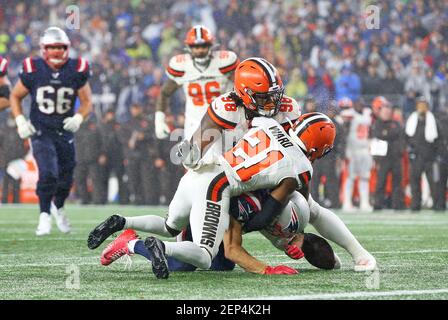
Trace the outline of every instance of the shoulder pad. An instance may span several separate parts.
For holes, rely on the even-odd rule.
[[[87,60],[81,57],[80,56],[77,60],[76,71],[81,73],[85,72],[89,70],[89,64]]]
[[[284,95],[281,101],[279,113],[275,118],[276,120],[280,122],[285,130],[288,131],[291,126],[289,122],[292,122],[299,118],[302,112],[302,107],[294,98]]]
[[[234,129],[238,123],[239,117],[238,109],[236,104],[234,100],[226,93],[216,98],[210,105],[207,111],[210,118],[217,124],[221,127],[225,129]]]
[[[24,59],[22,65],[24,74],[25,73],[32,73],[36,71],[36,59],[33,59],[32,57],[28,57]]]
[[[223,50],[221,50],[216,52],[215,57],[217,58],[220,72],[223,74],[226,74],[235,70],[240,61],[239,60],[235,52],[231,51]]]
[[[180,54],[171,58],[167,67],[166,70],[169,75],[175,77],[182,77],[185,73],[185,64],[190,58],[191,57],[187,54]]]
[[[0,76],[3,76],[7,74],[8,60],[6,58],[0,57]]]

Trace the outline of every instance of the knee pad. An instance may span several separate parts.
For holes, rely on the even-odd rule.
[[[65,189],[70,189],[73,183],[73,169],[65,171],[61,172],[58,178],[58,188]]]

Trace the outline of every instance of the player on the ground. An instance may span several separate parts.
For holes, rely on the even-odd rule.
[[[213,99],[230,90],[233,85],[233,74],[239,62],[237,55],[234,52],[225,50],[214,50],[214,38],[209,29],[201,25],[196,25],[190,29],[186,35],[184,42],[186,46],[187,53],[177,55],[171,58],[166,69],[166,74],[169,79],[163,84],[159,98],[156,105],[155,124],[155,129],[156,135],[160,140],[169,137],[170,129],[165,121],[165,114],[169,109],[169,104],[170,98],[181,85],[186,97],[184,135],[185,138],[190,138],[194,131],[199,125],[202,118]]]
[[[341,265],[338,257],[325,239],[310,233],[303,233],[308,223],[310,215],[308,202],[302,194],[294,192],[291,199],[278,217],[269,225],[260,232],[278,249],[282,251],[292,259],[299,259],[304,258],[314,266],[323,269],[338,269]],[[265,198],[270,194],[266,191],[261,190],[253,192],[244,193],[238,197],[232,197],[230,204],[230,226],[224,237],[225,254],[228,259],[235,262],[247,272],[262,274],[297,274],[297,270],[283,265],[272,267],[250,255],[242,246],[243,225],[260,212]],[[151,261],[150,251],[144,246],[144,241],[140,240],[135,231],[130,228],[123,232],[103,250],[101,257],[101,263],[106,266],[125,255],[139,254]],[[172,271],[171,264],[171,257],[167,257],[170,272]]]
[[[70,39],[62,29],[55,27],[47,28],[40,40],[42,58],[27,57],[23,62],[23,69],[20,74],[20,78],[11,92],[11,109],[17,125],[19,136],[23,139],[31,138],[31,143],[34,157],[38,165],[39,175],[36,192],[39,198],[40,214],[39,222],[36,232],[38,236],[49,234],[51,230],[51,214],[55,217],[58,228],[65,233],[70,232],[71,227],[64,211],[64,204],[72,186],[75,163],[74,134],[79,128],[84,119],[88,116],[92,109],[91,90],[88,81],[90,73],[88,62],[84,58],[73,59],[69,58]],[[33,97],[28,121],[23,114],[21,102],[28,93]],[[75,101],[78,96],[80,104],[79,109],[75,112]]]
[[[7,59],[0,56],[0,111],[1,111],[9,107],[10,83],[7,77],[7,73],[8,61]]]

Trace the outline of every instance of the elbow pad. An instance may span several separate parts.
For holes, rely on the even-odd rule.
[[[10,93],[10,89],[8,85],[2,85],[4,86],[0,86],[0,97],[3,97],[9,99]]]
[[[265,202],[264,202],[262,206],[262,210],[258,213],[251,219],[244,224],[243,230],[246,232],[256,231],[260,230],[264,228],[273,222],[274,218],[280,214],[283,208],[283,204],[269,195]]]

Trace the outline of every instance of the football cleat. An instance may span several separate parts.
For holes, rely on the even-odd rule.
[[[165,246],[161,240],[151,236],[147,237],[144,243],[149,252],[151,263],[152,261],[152,270],[155,275],[157,279],[167,279],[169,275],[168,263],[165,254]]]
[[[125,255],[133,255],[129,251],[128,246],[128,242],[132,240],[138,239],[136,232],[132,229],[128,229],[123,232],[103,250],[100,260],[102,265],[106,266],[117,260]]]
[[[354,271],[356,272],[360,272],[373,271],[377,269],[378,269],[376,260],[371,254],[367,253],[368,254],[355,261]]]
[[[123,229],[125,224],[125,218],[119,215],[112,215],[96,227],[90,233],[88,237],[87,244],[88,248],[94,249],[101,245],[108,237],[114,233]]]
[[[56,224],[59,230],[64,233],[69,233],[71,230],[71,226],[67,216],[66,217],[65,212],[63,208],[57,209],[55,205],[52,202],[50,211],[52,216],[55,218]]]
[[[36,235],[39,236],[50,234],[52,225],[51,217],[48,213],[44,212],[41,212],[39,217],[39,221],[38,226],[35,232]]]

